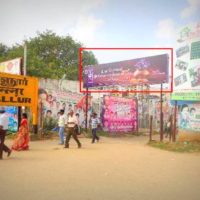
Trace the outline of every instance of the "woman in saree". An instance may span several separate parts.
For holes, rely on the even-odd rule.
[[[28,125],[27,114],[25,113],[23,113],[22,116],[21,124],[20,125],[19,130],[12,146],[12,149],[17,151],[24,150],[28,150],[29,148],[29,132]]]

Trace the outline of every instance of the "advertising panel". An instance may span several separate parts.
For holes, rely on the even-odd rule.
[[[175,51],[176,53],[175,59],[174,76],[174,91],[180,91],[181,94],[183,90],[191,90],[188,92],[195,90],[200,90],[200,22],[192,24],[191,24],[182,28],[178,33],[178,38]]]
[[[179,120],[178,118],[179,128],[182,129],[196,131],[199,133],[200,133],[200,104],[188,104],[186,101],[186,103],[179,106]]]
[[[129,85],[135,85],[140,83],[151,84],[155,84],[164,83],[168,82],[169,59],[168,54],[158,55],[154,56],[135,59],[123,61],[97,65],[93,66],[86,66],[83,72],[84,76],[83,79],[84,83],[84,87],[110,86],[113,85],[120,85],[124,86]]]
[[[21,69],[21,58],[18,58],[3,62],[0,63],[0,72],[8,73],[12,74],[16,74],[20,75]],[[17,131],[18,129],[18,111],[17,107],[11,106],[7,107],[5,107],[6,114],[8,115],[9,121],[9,125],[8,130],[13,131]]]
[[[137,128],[137,116],[136,101],[133,99],[129,99],[117,97],[109,96],[104,96],[104,103],[102,113],[102,119],[104,130],[112,133],[113,132],[128,132],[135,131]]]

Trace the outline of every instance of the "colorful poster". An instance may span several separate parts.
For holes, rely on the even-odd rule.
[[[188,90],[186,91],[190,92],[194,90],[200,90],[200,22],[198,22],[182,28],[178,33],[178,38],[175,50],[176,54],[174,57],[175,58],[174,77],[174,91],[182,93],[183,90]]]
[[[180,130],[181,129],[185,129],[194,131],[198,131],[200,134],[200,104],[190,104],[184,103],[186,104],[183,104],[178,107],[179,109],[179,116],[178,121]]]
[[[21,58],[18,58],[4,62],[1,62],[0,65],[0,72],[8,73],[12,74],[16,74],[20,75],[21,73]],[[11,106],[7,107],[4,108],[6,108],[6,112],[9,118],[9,125],[8,130],[10,131],[14,131],[14,132],[18,130],[18,111],[17,107]]]
[[[92,87],[103,86],[120,85],[124,86],[131,85],[135,85],[140,83],[151,84],[157,84],[165,82],[168,82],[169,57],[168,54],[163,54],[161,55],[153,56],[124,61],[98,65],[92,66],[86,66],[84,70],[84,87]]]
[[[21,58],[17,58],[15,59],[3,62],[0,63],[0,72],[3,72],[13,74],[19,74],[17,75],[21,74]]]
[[[116,132],[114,133],[121,132],[129,132],[137,130],[137,117],[136,101],[133,99],[122,98],[118,97],[108,96],[104,96],[104,101],[102,113],[102,119],[104,130],[110,132]]]
[[[5,107],[5,110],[9,120],[8,126],[8,130],[14,132],[16,132],[18,129],[18,111],[17,107],[12,106],[9,106]]]

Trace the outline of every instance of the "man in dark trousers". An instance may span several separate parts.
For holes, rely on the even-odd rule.
[[[69,148],[69,143],[71,136],[72,136],[77,143],[79,149],[80,147],[81,149],[81,144],[79,140],[78,139],[77,134],[75,130],[75,125],[78,125],[78,122],[76,116],[74,114],[73,110],[71,110],[68,115],[67,124],[66,122],[67,130],[67,134],[65,144],[65,148]]]
[[[11,152],[11,148],[10,150],[4,143],[5,138],[8,127],[8,118],[5,113],[5,109],[4,108],[0,108],[0,159],[3,159],[3,151],[7,152],[7,156],[10,156]]]

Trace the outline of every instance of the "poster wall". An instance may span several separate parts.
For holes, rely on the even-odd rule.
[[[21,58],[17,58],[15,59],[3,62],[0,63],[0,72],[8,73],[12,74],[16,74],[20,75],[21,73]],[[18,129],[18,111],[17,107],[11,106],[7,107],[4,108],[6,108],[5,110],[9,120],[9,124],[8,129],[10,131],[16,132]]]
[[[85,96],[81,93],[79,91],[79,81],[60,80],[44,79],[40,79],[39,82],[39,98],[40,122],[40,126],[42,123],[42,119],[43,121],[43,128],[48,131],[53,129],[57,124],[59,113],[58,113],[62,108],[65,112],[65,116],[70,110],[74,110],[77,113],[79,113],[79,118],[80,123],[81,125],[82,123],[84,127],[85,114],[85,110],[86,100]],[[91,97],[88,97],[88,107],[89,111],[88,114],[88,118],[89,120],[91,109]]]
[[[113,132],[129,132],[137,130],[137,116],[136,101],[133,99],[122,98],[118,97],[108,96],[104,96],[104,101],[102,113],[102,119],[104,130],[112,133]]]

